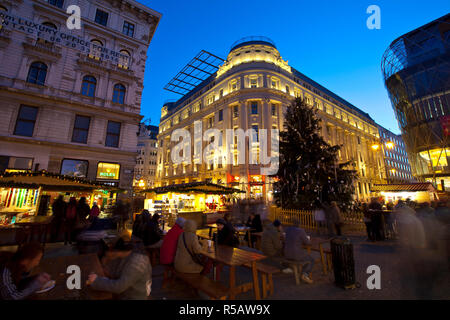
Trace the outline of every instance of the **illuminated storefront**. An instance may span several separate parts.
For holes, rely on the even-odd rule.
[[[113,163],[99,162],[97,168],[97,179],[104,181],[102,180],[110,181],[112,181],[107,184],[114,186],[117,186],[119,178],[120,172],[120,165],[115,163]]]

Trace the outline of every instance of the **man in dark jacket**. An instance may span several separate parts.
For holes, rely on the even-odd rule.
[[[220,245],[225,245],[233,247],[238,247],[239,243],[238,239],[234,236],[235,231],[232,225],[224,220],[225,219],[218,219],[216,222],[218,230],[218,236],[217,243]]]
[[[65,201],[64,200],[63,195],[61,195],[53,202],[52,207],[53,218],[52,223],[51,242],[53,242],[57,241],[61,230],[61,226],[62,226],[64,222],[67,205]]]

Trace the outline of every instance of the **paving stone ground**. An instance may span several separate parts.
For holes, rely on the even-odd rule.
[[[446,264],[434,274],[434,278],[425,297],[417,293],[414,278],[406,278],[407,287],[402,286],[401,278],[405,274],[405,265],[410,263],[401,258],[397,250],[395,241],[367,242],[364,236],[353,235],[349,236],[354,246],[354,252],[356,279],[360,286],[354,289],[348,290],[341,289],[334,284],[334,276],[332,271],[327,275],[323,275],[320,263],[316,263],[313,270],[314,283],[310,285],[303,283],[296,285],[294,275],[281,273],[274,275],[274,294],[267,299],[278,300],[301,300],[305,299],[320,300],[353,300],[362,299],[366,300],[383,299],[439,299],[450,300],[450,272]],[[176,281],[165,289],[162,288],[163,270],[162,266],[154,266],[153,271],[153,281],[151,299],[156,300],[166,299],[171,300],[197,300],[202,298],[195,292],[180,281]],[[378,265],[381,270],[381,290],[369,290],[365,284],[369,276],[366,271],[369,265]],[[77,250],[70,246],[65,246],[61,243],[51,243],[46,246],[45,257],[50,257],[77,254]],[[236,274],[237,284],[245,282],[251,282],[252,277],[249,269],[239,267]],[[237,295],[236,300],[255,299],[252,291]],[[228,285],[228,274],[229,270],[226,266],[221,273],[221,283]],[[2,247],[0,250],[15,250],[15,247]],[[312,252],[314,258],[319,258],[318,253]]]

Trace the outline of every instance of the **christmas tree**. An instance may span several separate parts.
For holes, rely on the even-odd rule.
[[[296,98],[287,109],[285,116],[284,130],[280,132],[280,162],[278,172],[275,176],[279,179],[274,185],[275,204],[284,208],[311,209],[317,201],[326,202],[336,201],[341,209],[348,210],[353,206],[354,183],[357,176],[356,171],[346,169],[350,162],[338,163],[338,152],[342,146],[330,146],[323,138],[320,133],[321,128],[320,124],[321,120],[317,115],[317,111],[309,106],[300,98]]]

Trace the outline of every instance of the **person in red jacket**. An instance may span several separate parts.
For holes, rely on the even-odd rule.
[[[181,217],[178,217],[173,227],[168,231],[163,240],[160,250],[160,263],[163,265],[168,265],[173,264],[176,252],[178,240],[179,237],[183,231],[183,227],[185,222],[185,219]]]

